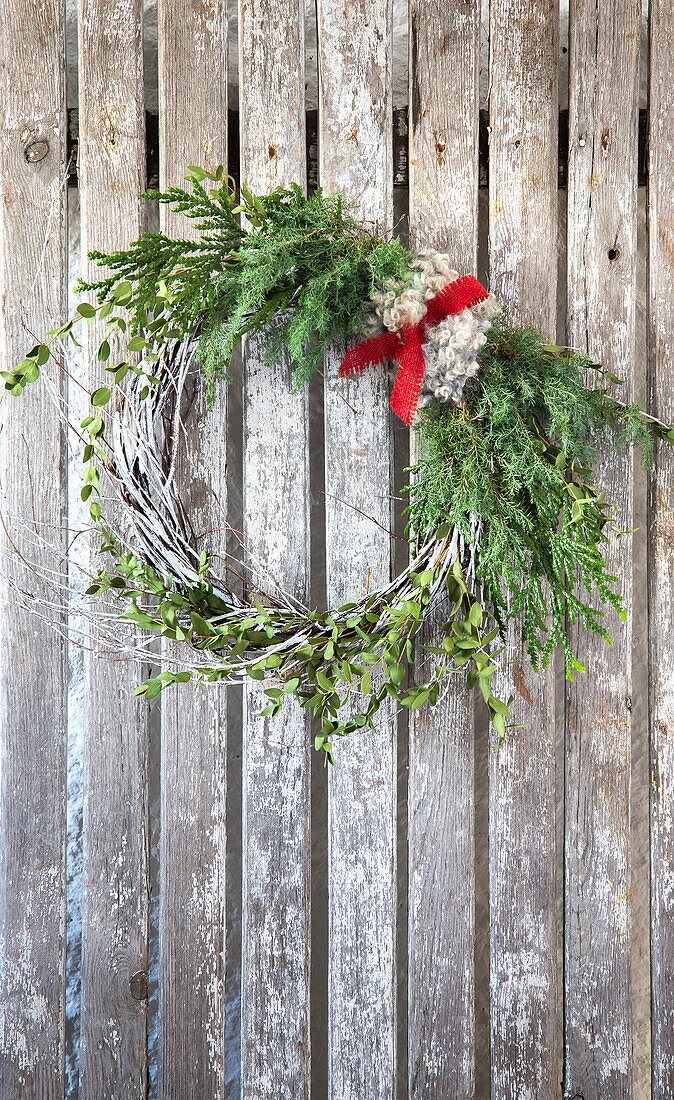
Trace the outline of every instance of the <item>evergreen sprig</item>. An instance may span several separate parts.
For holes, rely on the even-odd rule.
[[[407,270],[412,256],[397,240],[386,241],[357,222],[341,194],[326,196],[320,188],[307,198],[297,184],[257,197],[242,185],[239,193],[220,167],[214,174],[192,167],[188,189],[175,187],[145,195],[193,221],[199,240],[174,240],[161,233],[145,234],[126,249],[109,254],[92,253],[90,257],[109,272],[103,279],[80,283],[78,290],[94,293],[100,306],[110,299],[122,281],[131,287],[123,305],[131,313],[131,335],[149,330],[155,349],[175,336],[182,337],[198,327],[201,333],[199,353],[210,387],[217,372],[228,367],[233,350],[247,332],[261,331],[268,360],[286,346],[294,363],[294,386],[296,390],[311,376],[327,345],[336,337],[356,330],[365,304],[375,287]]]
[[[617,446],[638,442],[646,465],[650,459],[653,433],[674,441],[674,433],[645,415],[636,404],[624,405],[601,387],[589,388],[583,378],[587,369],[598,370],[613,383],[621,381],[575,351],[546,345],[533,329],[516,328],[503,313],[496,319],[480,357],[480,371],[467,393],[462,407],[434,404],[422,413],[417,426],[423,452],[411,474],[409,520],[411,528],[424,534],[446,520],[467,536],[479,526],[479,545],[475,547],[478,579],[484,587],[486,600],[501,626],[507,617],[522,612],[523,634],[534,667],[545,667],[555,646],[562,646],[568,674],[583,668],[568,646],[567,625],[576,622],[610,642],[604,623],[604,606],[623,614],[621,598],[614,587],[618,579],[608,571],[603,553],[613,512],[603,493],[590,485],[590,467],[601,444],[611,438]],[[595,596],[594,603],[580,597],[582,591]]]

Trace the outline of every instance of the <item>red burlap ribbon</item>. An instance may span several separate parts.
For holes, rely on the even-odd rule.
[[[349,349],[343,359],[339,373],[340,377],[345,377],[386,361],[396,361],[398,365],[391,397],[391,408],[406,424],[411,425],[415,415],[425,370],[422,348],[425,329],[487,298],[489,294],[473,276],[464,276],[451,283],[436,294],[427,304],[425,315],[417,324],[403,327],[399,332],[389,333],[363,341]]]

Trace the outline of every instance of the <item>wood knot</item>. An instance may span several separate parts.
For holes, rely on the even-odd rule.
[[[129,986],[132,997],[138,1002],[146,1000],[148,996],[148,976],[146,971],[142,970],[138,970],[129,977]]]
[[[620,250],[615,247],[611,247],[608,251],[607,255],[609,260],[609,262],[613,263],[619,258],[620,254]]]
[[[25,160],[29,163],[38,163],[46,158],[49,152],[49,143],[45,140],[38,140],[30,142],[25,148],[24,153]]]

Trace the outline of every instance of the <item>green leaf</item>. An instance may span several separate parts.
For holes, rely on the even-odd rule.
[[[107,387],[100,387],[94,391],[91,396],[91,404],[96,407],[104,406],[110,400],[111,394],[111,390]]]
[[[132,290],[132,286],[130,282],[126,281],[122,281],[115,286],[112,291],[110,297],[117,304],[123,304],[131,298]]]
[[[210,637],[213,633],[212,627],[195,611],[190,611],[190,619],[194,630],[200,637]]]
[[[499,745],[501,740],[505,734],[505,722],[503,716],[499,714],[495,714],[492,719],[492,723],[494,728],[499,735]]]
[[[509,717],[509,709],[502,701],[495,697],[491,696],[488,702],[490,711],[497,715],[501,715],[505,717]]]
[[[471,606],[469,613],[469,620],[472,625],[479,628],[481,624],[483,616],[483,609],[479,603],[475,602]]]
[[[318,685],[322,688],[324,692],[332,692],[334,688],[334,684],[324,673],[319,670],[317,673],[316,678]]]
[[[96,313],[95,308],[90,303],[84,302],[77,305],[77,313],[82,317],[86,319],[90,319],[94,317]]]
[[[33,363],[29,369],[24,372],[24,383],[31,383],[35,382],[38,378],[40,373],[39,369],[36,363]]]
[[[406,706],[411,710],[416,709],[425,703],[430,693],[429,688],[421,690],[413,696],[411,695],[402,700],[402,705]]]

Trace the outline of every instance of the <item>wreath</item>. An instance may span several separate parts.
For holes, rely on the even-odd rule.
[[[264,680],[268,703],[262,713],[276,715],[288,696],[311,710],[320,727],[314,743],[331,762],[334,738],[368,725],[387,695],[408,709],[437,702],[447,675],[458,672],[481,691],[500,740],[504,736],[510,703],[493,696],[491,686],[508,620],[517,614],[533,668],[545,668],[555,647],[562,647],[568,677],[583,667],[568,645],[568,625],[576,623],[610,641],[604,622],[606,608],[624,614],[602,551],[611,533],[611,506],[589,471],[599,444],[638,445],[648,466],[655,436],[674,442],[674,430],[606,391],[620,380],[574,349],[548,345],[533,329],[518,327],[475,279],[452,270],[447,255],[428,249],[416,252],[367,230],[341,195],[305,194],[296,184],[259,197],[223,174],[192,167],[185,187],[145,195],[185,215],[197,229],[196,240],[149,233],[119,252],[90,254],[106,274],[75,289],[92,297],[2,378],[14,396],[38,377],[58,341],[73,341],[78,320],[105,323],[97,354],[112,378],[91,394],[92,412],[82,422],[85,467],[82,494],[108,560],[86,592],[91,596],[112,591],[125,606],[121,618],[191,647],[193,671],[167,669],[139,686],[135,694],[150,700],[168,685],[189,680]],[[211,400],[218,375],[227,373],[233,349],[250,332],[259,332],[269,361],[286,348],[293,363],[293,386],[298,392],[313,374],[330,342],[346,335],[354,341],[341,364],[342,377],[384,363],[393,367],[392,408],[416,432],[418,461],[409,471],[407,526],[411,562],[390,584],[334,609],[312,610],[276,587],[239,596],[229,568],[216,577],[207,552],[198,546],[173,475],[183,400],[188,380],[204,381]],[[437,646],[426,646],[428,675],[424,683],[405,683],[416,632],[432,613],[438,624]],[[109,523],[101,511],[101,477],[114,488],[121,520]],[[112,401],[109,426],[102,413]]]

